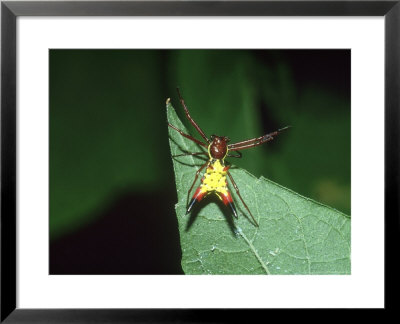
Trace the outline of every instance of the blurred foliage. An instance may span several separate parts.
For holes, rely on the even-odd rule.
[[[168,136],[164,106],[166,98],[170,97],[182,120],[184,116],[177,97],[175,87],[179,86],[192,115],[208,135],[214,134],[229,136],[233,142],[255,137],[288,125],[293,127],[272,142],[256,148],[243,151],[243,158],[231,161],[257,176],[263,176],[292,190],[350,214],[350,100],[350,88],[343,92],[331,82],[336,71],[332,71],[331,66],[341,66],[341,61],[336,64],[334,60],[345,57],[350,63],[350,51],[343,51],[225,50],[50,50],[50,235],[54,238],[90,222],[113,200],[124,192],[152,192],[160,188],[167,190],[174,184],[171,162],[168,149]],[[305,58],[312,54],[321,65],[317,67],[309,58],[299,63],[298,57]],[[344,64],[341,68],[349,77],[349,65]],[[172,206],[178,200],[170,191]],[[296,72],[294,64],[303,68]],[[189,125],[193,136],[196,131]]]
[[[165,181],[168,174],[160,166],[160,160],[168,156],[167,140],[158,140],[165,136],[165,117],[160,113],[164,96],[159,76],[162,65],[161,56],[155,51],[143,51],[51,50],[50,55],[50,230],[52,236],[86,223],[117,196],[128,190],[152,191]]]

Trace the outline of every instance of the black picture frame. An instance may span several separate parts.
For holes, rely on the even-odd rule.
[[[392,1],[290,1],[110,1],[92,2],[62,1],[1,1],[1,244],[1,322],[11,323],[30,322],[62,323],[111,322],[125,323],[132,322],[233,322],[249,312],[262,312],[263,310],[218,310],[117,309],[105,309],[99,310],[79,309],[16,309],[16,302],[16,154],[16,43],[17,39],[16,20],[18,16],[382,16],[385,20],[385,308],[391,308],[390,289],[394,289],[398,277],[387,263],[390,259],[390,255],[396,255],[396,246],[388,242],[399,233],[399,205],[397,201],[399,194],[399,153],[400,55],[400,0]],[[250,314],[256,316],[262,314]]]

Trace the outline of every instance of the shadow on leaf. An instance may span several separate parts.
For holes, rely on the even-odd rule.
[[[205,206],[209,204],[214,203],[219,207],[220,211],[224,216],[225,220],[226,220],[231,231],[233,236],[237,237],[236,232],[237,231],[234,222],[232,215],[230,211],[218,198],[215,194],[210,194],[210,195],[206,197],[201,201],[193,206],[193,208],[190,213],[190,217],[189,218],[186,226],[185,231],[188,232],[195,221],[196,220],[199,213]]]

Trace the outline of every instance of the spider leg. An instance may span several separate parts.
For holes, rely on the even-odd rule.
[[[176,155],[171,156],[174,157],[186,156],[193,155],[191,156],[196,155],[202,155],[204,154],[205,155],[209,153],[205,152],[199,152],[189,153],[190,152]]]
[[[269,138],[264,138],[260,140],[247,144],[242,145],[237,147],[229,148],[230,152],[231,151],[241,150],[254,147],[262,144],[272,140],[275,138],[273,137],[267,137]]]
[[[202,146],[206,148],[208,148],[208,145],[198,140],[190,135],[186,134],[182,131],[176,127],[169,123],[168,122],[168,126],[177,131],[183,136]]]
[[[228,149],[232,149],[239,146],[242,146],[259,141],[266,137],[271,136],[273,135],[269,134],[266,134],[268,135],[265,135],[255,138],[239,142],[231,144],[228,145]]]
[[[182,106],[183,106],[186,116],[190,122],[196,129],[204,140],[208,143],[210,143],[210,141],[208,137],[206,136],[204,132],[198,125],[190,115],[183,98],[182,97],[179,88],[177,88],[178,95]]]
[[[228,152],[227,157],[240,158],[242,157],[242,153],[238,151],[235,152],[238,154],[232,154]]]
[[[229,175],[230,180],[233,185],[235,189],[237,194],[245,207],[249,213],[253,220],[256,226],[259,227],[259,225],[255,218],[254,217],[246,204],[242,198],[240,194],[239,189],[229,171],[227,171],[228,177]]]
[[[243,141],[228,145],[228,149],[232,151],[236,151],[239,150],[253,147],[257,146],[274,139],[274,136],[277,136],[281,132],[287,129],[291,126],[287,126],[283,128],[271,133],[255,138]]]
[[[188,214],[190,212],[191,208],[194,204],[195,203],[195,199],[192,199],[192,201],[190,205],[189,204],[189,200],[190,194],[193,188],[193,187],[197,180],[200,173],[209,162],[208,160],[207,162],[203,164],[197,172],[196,172],[194,180],[191,187],[190,188],[187,195],[187,200],[186,204],[187,208],[186,214]]]

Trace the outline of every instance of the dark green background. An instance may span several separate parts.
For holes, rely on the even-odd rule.
[[[291,124],[291,129],[280,135],[271,143],[243,151],[243,159],[231,159],[232,163],[246,169],[257,176],[261,175],[301,194],[350,214],[350,50],[50,50],[50,273],[107,273],[111,274],[160,273],[181,273],[179,239],[173,204],[177,201],[171,160],[168,144],[165,105],[166,98],[170,97],[173,105],[183,120],[184,114],[178,100],[175,88],[179,86],[192,115],[207,134],[226,135],[234,142],[261,135]],[[192,134],[198,136],[192,127]]]

